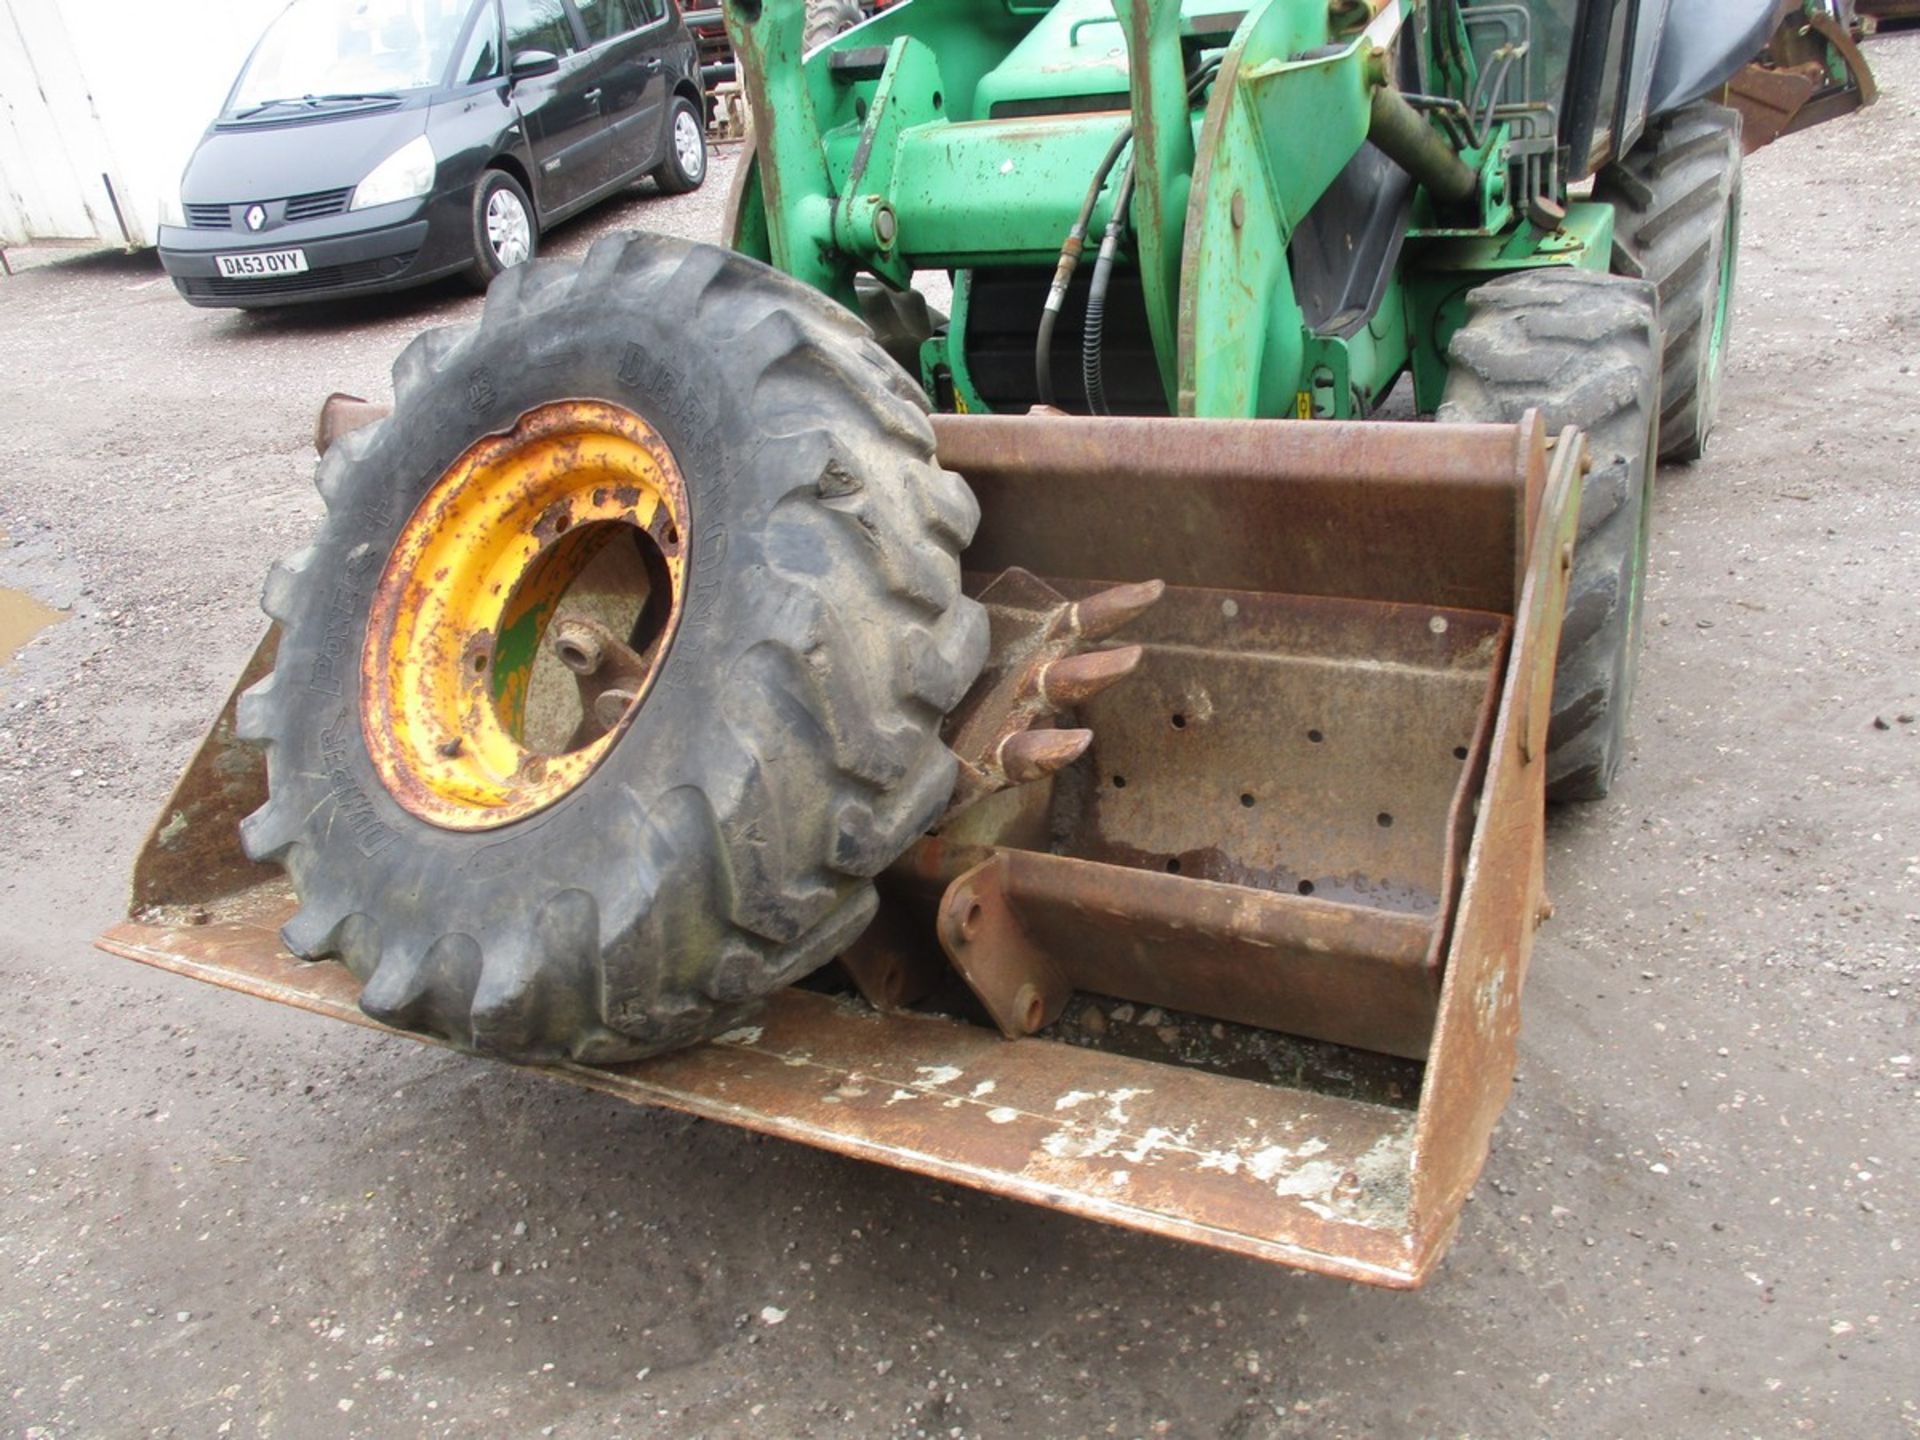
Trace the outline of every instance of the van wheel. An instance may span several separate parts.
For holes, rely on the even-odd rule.
[[[705,129],[697,108],[683,96],[675,96],[667,125],[667,155],[652,174],[663,194],[682,194],[698,189],[706,176],[707,160]]]
[[[538,250],[538,229],[533,207],[523,188],[511,175],[499,170],[485,171],[475,189],[472,210],[474,262],[465,275],[475,286],[483,291],[502,271],[532,261]]]

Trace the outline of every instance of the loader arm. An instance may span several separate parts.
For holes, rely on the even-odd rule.
[[[894,6],[803,59],[799,0],[725,11],[757,117],[754,155],[737,178],[728,227],[734,245],[853,306],[856,274],[904,289],[918,272],[1053,268],[1102,154],[1130,129],[1131,141],[1093,205],[1086,243],[1090,253],[1111,226],[1123,174],[1132,203],[1120,218],[1122,264],[1137,283],[1141,321],[1167,413],[1225,418],[1309,414],[1316,364],[1335,351],[1324,414],[1347,416],[1383,392],[1410,362],[1405,294],[1392,283],[1375,298],[1382,322],[1350,350],[1345,338],[1315,336],[1296,297],[1287,248],[1308,214],[1369,140],[1441,198],[1453,227],[1491,234],[1510,221],[1504,128],[1462,159],[1397,92],[1391,66],[1413,0],[1326,7],[1262,0],[1230,24],[1180,0],[1067,0],[1038,13],[924,0]],[[964,323],[930,347],[924,380],[943,367],[960,377],[956,409],[995,408],[974,385]],[[1469,55],[1459,83],[1475,82]]]

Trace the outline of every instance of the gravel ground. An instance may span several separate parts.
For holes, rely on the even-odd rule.
[[[0,1416],[12,1435],[1337,1435],[1920,1435],[1916,1101],[1920,1099],[1920,623],[1915,622],[1920,274],[1910,259],[1920,173],[1920,35],[1878,41],[1879,107],[1768,149],[1751,162],[1736,345],[1713,455],[1664,475],[1633,758],[1612,802],[1553,817],[1549,874],[1559,911],[1535,950],[1519,1087],[1450,1260],[1423,1293],[1381,1294],[1109,1229],[549,1084],[539,1078],[257,1003],[102,956],[88,939],[118,916],[138,840],[257,637],[259,579],[315,522],[308,435],[328,390],[387,395],[386,366],[415,330],[476,315],[479,302],[451,287],[354,307],[251,316],[186,308],[146,258],[20,256],[24,273],[0,284],[0,582],[67,613],[0,673],[0,972],[11,1000],[0,1020]],[[552,238],[561,254],[616,226],[714,232],[727,162],[700,194],[669,202],[639,192]]]

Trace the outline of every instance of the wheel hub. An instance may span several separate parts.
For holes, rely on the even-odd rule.
[[[392,796],[411,813],[447,829],[484,830],[536,813],[576,789],[617,743],[650,690],[683,612],[690,532],[684,482],[666,442],[637,414],[599,401],[561,401],[530,410],[510,431],[478,440],[431,488],[402,529],[373,597],[362,660],[362,724],[372,764]]]
[[[683,111],[675,118],[674,139],[678,158],[682,172],[691,180],[699,180],[704,168],[704,151],[703,140],[698,123],[692,114]]]
[[[488,198],[485,214],[488,242],[499,265],[508,268],[527,261],[531,248],[531,225],[525,209],[510,191],[503,188],[497,190]]]

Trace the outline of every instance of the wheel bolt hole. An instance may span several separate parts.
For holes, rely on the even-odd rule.
[[[670,522],[665,530],[665,540],[668,545],[678,545],[680,537],[677,525]]]
[[[474,654],[472,661],[472,668],[476,674],[481,674],[486,671],[489,660],[488,654],[484,651]]]

